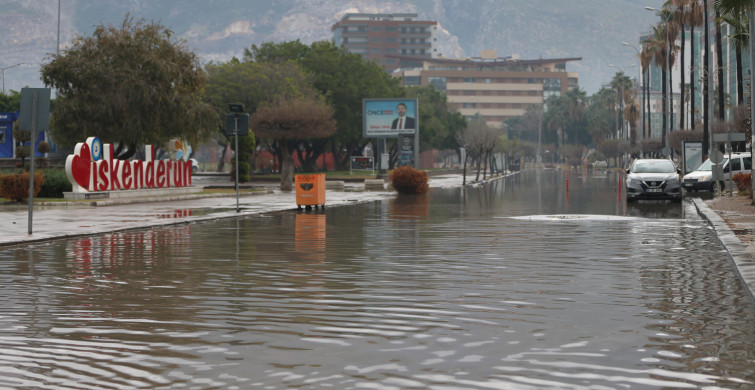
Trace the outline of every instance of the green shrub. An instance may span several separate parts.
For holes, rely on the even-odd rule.
[[[67,176],[64,170],[58,169],[46,169],[41,171],[44,175],[44,182],[38,196],[49,198],[64,198],[63,192],[72,192],[72,185]]]
[[[246,161],[239,161],[239,177],[238,179],[240,183],[247,182],[251,181],[251,164]],[[231,180],[235,181],[235,163],[232,165],[230,174],[231,176]]]
[[[423,194],[429,192],[429,181],[427,172],[418,170],[408,165],[392,170],[389,176],[393,187],[399,194]]]
[[[29,173],[25,171],[21,173],[4,175],[0,177],[0,195],[4,198],[19,202],[28,199],[29,191]],[[34,177],[34,196],[36,197],[39,192],[44,181],[44,175],[40,172],[35,172]]]

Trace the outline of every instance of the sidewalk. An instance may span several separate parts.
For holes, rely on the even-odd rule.
[[[751,240],[755,232],[755,206],[751,206],[748,197],[720,197],[707,201],[697,198],[693,198],[694,203],[700,213],[714,229],[720,242],[734,262],[740,274],[743,283],[755,299],[755,241]]]
[[[28,233],[28,207],[17,207],[11,211],[0,211],[0,246],[21,244],[58,238],[62,238],[168,225],[297,209],[295,193],[270,189],[238,197],[239,211],[237,212],[237,199],[235,195],[225,196],[205,196],[189,195],[168,199],[140,199],[106,200],[94,201],[74,206],[35,206],[32,216],[32,234]],[[378,192],[360,192],[326,191],[326,208],[329,207],[393,197],[394,193],[386,191]]]

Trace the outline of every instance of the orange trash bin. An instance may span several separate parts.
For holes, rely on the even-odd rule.
[[[325,202],[325,174],[312,174],[308,175],[296,175],[295,178],[296,198],[297,206],[300,208],[305,205],[307,208],[320,206],[324,208]]]

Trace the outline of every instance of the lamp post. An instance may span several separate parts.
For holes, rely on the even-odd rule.
[[[2,86],[2,91],[4,95],[5,93],[5,78],[4,74],[5,70],[18,66],[22,65],[24,63],[17,63],[19,64],[12,65],[4,68],[0,68],[0,70],[2,77],[3,81]]]

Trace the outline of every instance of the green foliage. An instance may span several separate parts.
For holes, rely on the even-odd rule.
[[[255,112],[260,104],[282,97],[292,97],[317,95],[317,91],[313,88],[311,78],[294,62],[275,63],[269,62],[242,62],[234,59],[226,63],[207,65],[209,81],[206,92],[207,100],[215,106],[218,113],[226,112],[228,103],[242,103],[246,111],[251,113]]]
[[[436,148],[442,150],[454,150],[459,148],[458,135],[466,128],[467,124],[466,119],[458,112],[449,110],[447,100],[446,94],[432,86],[418,86],[416,87],[409,87],[407,91],[407,97],[414,97],[418,99],[419,113],[419,118],[420,144],[426,149]]]
[[[172,39],[173,33],[158,23],[141,20],[135,22],[127,15],[120,27],[98,25],[91,37],[76,36],[69,49],[52,55],[50,61],[41,67],[43,83],[56,88],[57,97],[51,125],[52,138],[60,145],[71,146],[89,136],[98,136],[103,142],[164,145],[170,138],[183,138],[196,145],[218,127],[218,118],[210,106],[201,100],[200,94],[206,82],[206,74],[202,71],[197,56],[187,49],[184,41]]]
[[[20,92],[12,90],[10,90],[8,94],[0,92],[0,112],[14,112],[20,110]]]
[[[245,61],[285,63],[287,61],[294,61],[313,77],[313,85],[323,95],[334,110],[334,118],[336,122],[337,130],[333,138],[333,149],[336,153],[337,163],[345,170],[349,155],[360,154],[366,142],[362,137],[362,98],[392,98],[405,97],[406,91],[399,79],[392,77],[376,62],[367,61],[360,55],[351,53],[329,41],[319,41],[307,46],[297,40],[292,42],[274,43],[265,43],[260,46],[253,45],[245,54]]]
[[[239,158],[239,182],[249,182],[251,179],[251,159],[255,146],[255,139],[254,134],[250,132],[248,136],[240,136],[238,141],[239,149],[238,160]],[[232,165],[230,175],[231,179],[235,180],[236,175],[235,171],[236,167],[235,166],[236,160],[234,156],[231,161]],[[235,152],[236,146],[235,136],[232,136],[230,142],[231,149]]]
[[[403,195],[412,194],[423,194],[429,192],[429,179],[426,171],[421,171],[409,166],[403,166],[391,171],[389,177],[393,187],[398,193]]]
[[[24,172],[0,176],[0,196],[15,201],[23,201],[29,198],[29,186],[30,174],[25,171]],[[35,172],[34,177],[34,196],[36,197],[39,192],[44,181],[44,175],[40,172]]]
[[[44,169],[40,171],[44,177],[44,181],[41,186],[38,196],[48,198],[64,198],[63,192],[72,192],[72,185],[63,169]]]

